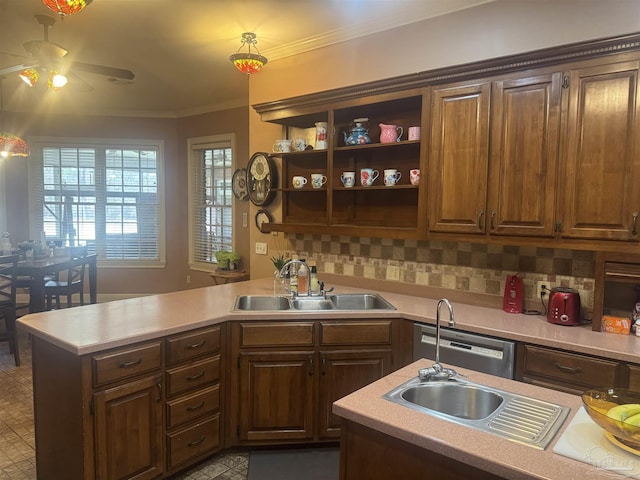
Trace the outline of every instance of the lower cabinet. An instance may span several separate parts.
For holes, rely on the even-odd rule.
[[[222,398],[224,348],[221,341],[225,326],[219,325],[129,346],[82,356],[77,356],[38,338],[33,339],[34,410],[36,443],[36,464],[39,479],[62,478],[70,480],[142,480],[166,478],[221,449],[223,445]]]
[[[340,444],[340,480],[395,480],[400,479],[423,480],[457,480],[462,479],[485,480],[496,480],[503,478],[456,460],[392,437],[354,422],[344,420],[342,436]]]
[[[140,480],[157,478],[163,472],[162,459],[162,408],[161,375],[155,375],[101,391],[94,395],[95,411],[96,475],[96,479],[116,479],[135,478]]]
[[[290,322],[286,321],[266,322],[240,322],[230,325],[232,356],[237,364],[237,372],[231,374],[231,392],[230,411],[230,421],[235,423],[230,440],[232,444],[255,444],[336,441],[340,435],[340,421],[332,412],[333,402],[409,363],[410,359],[404,351],[410,322],[392,319],[375,320]]]
[[[596,388],[621,387],[626,386],[628,381],[623,374],[623,364],[617,361],[538,346],[526,344],[517,344],[516,380],[573,394],[579,395],[587,390]]]

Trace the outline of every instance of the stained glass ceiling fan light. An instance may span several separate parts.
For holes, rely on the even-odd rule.
[[[55,12],[59,14],[62,19],[67,15],[71,15],[79,12],[92,2],[92,0],[42,0],[42,2],[46,7]]]
[[[0,77],[0,158],[4,158],[16,156],[26,157],[30,155],[30,150],[27,143],[21,138],[13,134],[2,131],[3,109],[3,99],[2,80]]]
[[[248,75],[259,72],[268,61],[268,59],[259,53],[257,46],[256,34],[251,32],[246,32],[242,34],[241,45],[237,52],[229,57],[230,60],[239,71]],[[249,51],[241,52],[242,48],[246,45]],[[251,49],[253,45],[257,53],[252,53]]]

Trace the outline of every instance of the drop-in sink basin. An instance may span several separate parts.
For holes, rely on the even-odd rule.
[[[234,305],[234,309],[241,310],[254,310],[263,311],[286,310],[290,309],[289,299],[287,297],[279,296],[254,296],[249,295],[245,296],[238,296],[235,301]]]
[[[385,394],[383,398],[395,403],[432,416],[498,436],[539,449],[545,449],[561,427],[569,412],[569,408],[544,401],[469,382],[461,377],[439,381],[428,381],[415,377]]]
[[[395,310],[395,307],[378,294],[368,293],[351,293],[347,294],[333,294],[325,296],[303,296],[293,297],[273,295],[243,295],[236,297],[233,307],[233,311],[285,311],[289,310],[306,311],[340,310],[347,311],[374,310]]]
[[[408,388],[401,393],[402,398],[408,402],[435,411],[460,418],[476,420],[485,418],[492,414],[502,403],[504,399],[500,394],[474,386],[447,382],[428,382],[420,385]]]

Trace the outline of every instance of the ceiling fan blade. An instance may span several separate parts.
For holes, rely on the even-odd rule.
[[[72,88],[80,92],[84,92],[85,93],[93,91],[94,89],[92,86],[78,75],[70,71],[68,75],[70,80],[69,85]]]
[[[129,80],[133,80],[135,77],[134,73],[129,70],[106,66],[102,65],[98,65],[79,62],[72,62],[71,68],[89,73],[97,74],[120,79]]]
[[[37,64],[23,64],[19,65],[16,65],[2,69],[0,69],[0,77],[24,70],[24,69],[33,68],[37,67]]]

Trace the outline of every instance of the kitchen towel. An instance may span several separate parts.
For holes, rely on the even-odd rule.
[[[580,408],[554,447],[552,452],[592,465],[596,469],[611,471],[628,477],[640,479],[640,457],[624,450],[607,439],[604,432],[589,416],[584,407]]]

